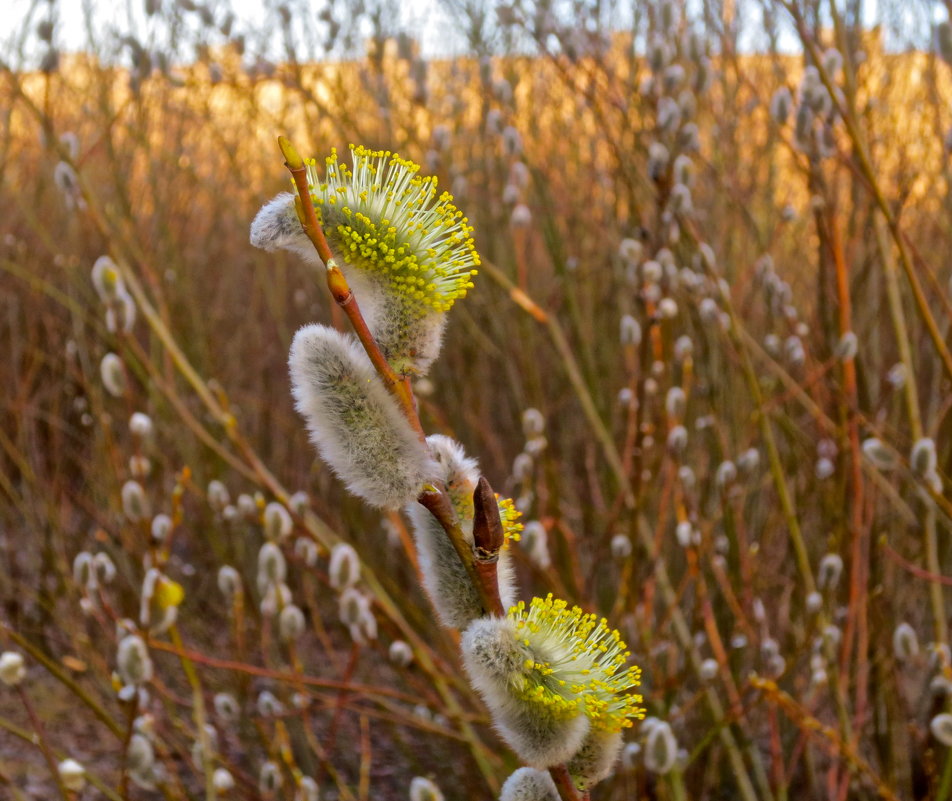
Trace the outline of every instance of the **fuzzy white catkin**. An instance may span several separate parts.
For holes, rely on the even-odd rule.
[[[208,485],[206,493],[208,503],[215,512],[221,513],[230,502],[230,494],[224,483],[214,478]]]
[[[24,659],[20,653],[11,651],[0,653],[0,682],[7,686],[15,686],[21,683],[26,675],[26,669]]]
[[[410,801],[444,801],[444,797],[440,789],[434,782],[427,778],[418,776],[412,779],[409,790],[409,795]]]
[[[284,539],[291,534],[293,527],[293,521],[290,514],[284,506],[277,502],[269,502],[265,508],[264,513],[264,537],[270,541],[279,541]]]
[[[864,440],[861,447],[864,456],[880,471],[889,471],[895,467],[896,461],[893,453],[881,440],[875,437],[871,437]]]
[[[306,627],[306,623],[304,615],[301,609],[295,605],[291,604],[283,608],[279,616],[279,632],[281,639],[288,643],[297,640],[304,632]]]
[[[481,599],[445,530],[427,509],[414,502],[406,510],[412,524],[423,586],[441,622],[445,627],[463,629],[469,622],[483,613]],[[437,476],[446,486],[452,498],[454,494],[465,496],[466,513],[458,516],[467,546],[473,546],[471,497],[480,476],[477,462],[466,455],[461,445],[450,438],[442,435],[432,435],[426,440],[437,468]],[[503,607],[507,608],[514,603],[516,594],[511,554],[507,547],[500,552],[497,564],[497,578]]]
[[[289,359],[294,395],[298,411],[306,418],[312,441],[324,459],[352,492],[374,506],[387,509],[399,508],[415,500],[422,487],[433,475],[434,467],[425,448],[391,396],[378,378],[368,358],[356,340],[324,326],[312,325],[300,329],[294,338]]]
[[[635,318],[630,315],[625,315],[621,318],[620,325],[620,343],[624,346],[637,346],[641,343],[642,335],[641,326]]]
[[[319,555],[319,550],[317,544],[311,538],[301,536],[296,539],[294,545],[294,551],[295,557],[299,558],[307,567],[314,567],[317,563]]]
[[[68,758],[58,763],[58,771],[60,779],[67,790],[77,793],[84,788],[86,780],[86,774],[85,770],[81,764],[72,758]]]
[[[295,209],[295,196],[288,192],[282,192],[262,207],[252,222],[250,230],[250,243],[254,246],[269,252],[281,249],[295,253],[312,265],[319,265],[320,261],[316,250],[304,231]]]
[[[241,712],[237,701],[231,694],[224,692],[218,692],[213,699],[213,705],[216,713],[223,721],[230,722],[236,720]]]
[[[948,747],[952,747],[952,714],[946,713],[941,713],[933,717],[930,723],[930,729],[934,737],[943,745]]]
[[[524,434],[528,440],[529,439],[543,434],[545,427],[545,417],[539,410],[533,407],[529,407],[523,411],[521,421]]]
[[[105,355],[100,364],[100,371],[101,379],[105,388],[109,394],[115,397],[120,397],[124,395],[127,389],[127,383],[125,371],[120,357],[115,354],[110,352]]]
[[[333,547],[330,558],[329,571],[329,578],[331,587],[339,592],[356,584],[360,578],[360,562],[357,554],[353,547],[346,543],[339,543]]]
[[[623,560],[628,558],[631,554],[633,550],[631,540],[626,534],[616,534],[611,538],[610,547],[613,557],[618,560]]]
[[[898,624],[894,631],[892,641],[894,654],[897,660],[901,662],[907,661],[915,657],[919,652],[919,643],[917,633],[908,622],[903,621]]]
[[[219,590],[226,598],[230,599],[240,592],[242,587],[242,583],[240,575],[234,567],[228,565],[224,565],[219,568],[217,576],[217,583]]]
[[[131,738],[127,750],[127,762],[129,770],[133,772],[143,772],[151,768],[155,760],[155,756],[154,749],[150,740],[142,734],[136,733]]]
[[[259,789],[262,794],[267,795],[276,792],[283,785],[283,778],[279,766],[274,762],[269,760],[262,764],[259,773]]]
[[[121,492],[122,505],[124,514],[129,521],[135,523],[144,520],[150,516],[150,505],[142,487],[137,481],[129,480],[124,483]]]
[[[521,537],[520,543],[523,549],[527,553],[534,564],[541,570],[547,570],[551,565],[551,558],[548,546],[548,533],[541,521],[530,521],[525,524]]]
[[[910,457],[910,463],[915,473],[920,476],[924,477],[935,471],[937,462],[936,449],[934,440],[930,438],[921,438],[914,443]]]
[[[154,431],[154,426],[150,417],[144,413],[140,412],[136,412],[131,415],[129,423],[129,429],[132,436],[140,441],[146,441],[151,438]]]
[[[546,771],[523,767],[515,771],[506,781],[501,790],[499,801],[560,801],[560,797],[550,774]]]
[[[320,795],[319,788],[316,781],[311,777],[307,776],[303,776],[299,781],[295,796],[295,801],[320,801]]]
[[[214,788],[217,793],[226,793],[233,789],[235,785],[234,779],[231,773],[225,768],[216,768],[213,774],[212,780]]]
[[[173,527],[173,523],[168,514],[160,513],[153,518],[150,529],[153,540],[157,543],[162,543],[167,539]]]
[[[556,716],[544,708],[520,698],[511,691],[510,682],[523,671],[526,654],[514,624],[509,618],[486,617],[475,620],[464,632],[461,642],[463,662],[472,683],[491,711],[494,724],[510,747],[531,767],[544,768],[569,760],[579,749],[589,731],[589,719],[582,713],[567,718]]]
[[[109,256],[105,255],[98,258],[93,266],[91,276],[94,287],[102,302],[107,303],[115,300],[125,289],[119,270],[113,260]]]
[[[646,768],[651,772],[663,775],[669,772],[674,767],[677,757],[677,742],[669,724],[665,721],[658,721],[648,732],[644,749],[644,760]]]
[[[140,636],[132,634],[126,636],[120,641],[117,652],[117,667],[120,678],[127,685],[136,685],[149,681],[153,675],[153,665],[146,645]]]
[[[259,551],[257,563],[258,568],[257,575],[257,580],[259,591],[264,592],[269,585],[283,583],[287,574],[287,567],[286,560],[282,551],[275,543],[267,542],[262,545]]]
[[[587,790],[610,775],[618,758],[623,741],[621,732],[609,732],[593,729],[588,734],[579,750],[568,763],[568,769],[577,787],[583,790]]]
[[[402,640],[396,640],[391,643],[388,653],[389,659],[394,665],[400,667],[407,667],[413,662],[413,651],[410,645]]]

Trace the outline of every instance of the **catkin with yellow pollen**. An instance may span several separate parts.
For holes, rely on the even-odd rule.
[[[527,607],[522,601],[501,618],[492,617],[475,620],[461,638],[464,663],[476,689],[482,694],[504,739],[530,766],[544,768],[569,760],[579,752],[590,733],[616,734],[644,715],[641,696],[630,692],[640,684],[640,669],[624,666],[630,655],[618,632],[609,628],[606,621],[550,596],[544,599],[534,598]]]
[[[358,298],[370,328],[387,359],[398,373],[423,375],[438,354],[447,310],[470,289],[479,262],[468,223],[448,192],[438,193],[436,177],[420,177],[420,166],[389,151],[375,151],[351,145],[351,167],[339,162],[335,149],[325,161],[324,175],[320,176],[315,160],[307,164],[312,200],[329,245]]]

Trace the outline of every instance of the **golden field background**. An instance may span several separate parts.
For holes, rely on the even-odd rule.
[[[669,724],[682,752],[666,772],[652,771],[646,729],[632,728],[624,761],[591,799],[945,799],[952,793],[952,750],[932,724],[952,700],[948,641],[952,449],[950,443],[952,224],[949,190],[950,68],[939,52],[884,49],[882,30],[861,30],[851,4],[769,5],[797,42],[799,54],[743,51],[729,33],[730,5],[687,15],[677,2],[667,29],[661,5],[636,6],[634,32],[606,29],[588,4],[538,27],[539,5],[448,7],[472,51],[451,59],[428,59],[371,4],[330,14],[363,31],[350,58],[315,64],[288,47],[274,64],[243,50],[239,26],[224,33],[225,6],[162,3],[149,25],[181,27],[200,57],[163,64],[145,38],[0,74],[0,649],[23,652],[29,669],[22,693],[0,686],[0,798],[56,798],[45,755],[80,760],[92,781],[80,798],[207,798],[204,764],[192,753],[203,712],[218,742],[212,762],[236,777],[230,799],[291,798],[302,774],[315,777],[325,799],[406,799],[412,776],[431,776],[449,800],[492,799],[517,762],[502,746],[460,668],[453,635],[438,628],[418,584],[410,535],[399,516],[382,518],[348,495],[315,455],[291,402],[286,363],[291,336],[305,322],[337,320],[322,280],[293,255],[263,253],[248,245],[248,226],[261,204],[289,186],[275,138],[281,133],[317,159],[352,142],[397,151],[437,175],[470,219],[485,266],[469,296],[454,307],[442,357],[417,391],[424,426],[462,441],[493,484],[546,529],[550,565],[524,543],[514,548],[524,598],[552,592],[606,617],[622,631],[643,673],[647,713]],[[146,554],[186,589],[177,626],[184,646],[157,634],[148,711],[164,778],[150,789],[130,780],[126,749],[137,716],[115,688],[117,620],[137,617]],[[294,536],[319,543],[316,567],[288,545],[292,591],[308,617],[308,632],[289,649],[260,610],[254,579],[263,504],[308,493],[294,513]],[[380,632],[373,643],[355,646],[339,619],[325,552],[340,540],[356,547]],[[804,68],[834,46],[844,67],[822,75],[840,91],[823,154],[797,140],[794,120]],[[119,263],[138,309],[130,331],[109,332],[89,271],[104,253]],[[134,455],[151,461],[143,485],[152,511],[172,514],[176,533],[164,550],[123,513],[121,494]],[[114,582],[91,591],[75,579],[72,563],[79,551],[106,552],[118,568]],[[207,485],[217,478],[236,497],[260,494],[257,516],[236,519],[209,504]],[[528,447],[521,414],[531,407],[545,415],[545,447],[530,445],[532,470],[518,478],[513,460]],[[690,207],[672,210],[673,160],[682,152],[691,162]],[[107,351],[121,356],[128,387],[118,398],[104,390],[99,365]],[[679,419],[665,402],[672,386],[686,391],[686,449],[665,446]],[[246,580],[240,603],[226,603],[215,583],[220,565],[233,564]],[[935,441],[937,482],[917,469],[911,450],[924,437]],[[234,723],[216,718],[211,698],[231,691],[243,710]],[[23,35],[40,57],[56,49],[37,28],[38,3]],[[781,85],[793,92],[791,118],[781,124],[768,110]],[[154,420],[154,439],[136,443],[127,424],[134,411]],[[278,763],[285,783],[275,794],[258,786],[263,761]],[[678,125],[666,130],[658,110],[688,89]],[[410,642],[416,659],[408,669],[387,661],[391,642]],[[274,10],[275,37],[296,26],[304,9]],[[827,554],[843,559],[841,580],[818,587]],[[666,247],[673,267],[651,281],[643,266]],[[285,704],[281,715],[262,715],[258,698],[267,689]],[[641,344],[619,341],[625,314],[640,322]],[[652,71],[652,41],[670,43],[669,66]],[[665,70],[676,63],[685,73],[675,91],[664,90]],[[650,148],[661,141],[671,158],[656,170]],[[642,256],[626,263],[623,239],[641,242]],[[705,53],[691,55],[686,36],[694,30]],[[686,545],[677,534],[684,522],[697,534]]]

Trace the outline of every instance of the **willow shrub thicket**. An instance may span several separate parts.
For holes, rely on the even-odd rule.
[[[405,26],[385,3],[275,4],[257,26],[223,2],[135,2],[122,22],[89,25],[81,54],[57,2],[20,2],[0,74],[0,270],[0,378],[0,783],[11,798],[578,801],[588,799],[947,799],[952,793],[952,662],[949,649],[950,521],[950,189],[952,29],[938,6],[817,2],[591,5],[455,3],[432,7],[460,54],[435,58],[432,35]]]

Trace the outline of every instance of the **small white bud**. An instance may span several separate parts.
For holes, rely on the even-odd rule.
[[[892,642],[894,655],[898,661],[903,662],[908,661],[918,655],[919,651],[919,644],[917,634],[910,624],[906,622],[901,622],[894,630]]]
[[[518,482],[522,482],[531,477],[533,468],[533,457],[527,453],[523,452],[516,456],[513,463],[512,472],[513,478]]]
[[[264,690],[258,694],[256,701],[256,709],[259,715],[263,717],[276,717],[284,714],[285,710],[284,704],[269,690]]]
[[[234,567],[228,565],[224,565],[218,569],[217,582],[219,590],[226,598],[231,599],[241,591],[242,585],[241,577],[238,572]]]
[[[235,781],[232,775],[227,769],[219,767],[214,770],[212,778],[213,786],[217,794],[223,794],[227,793],[235,787]]]
[[[658,721],[649,731],[646,740],[644,750],[644,762],[647,769],[656,774],[663,775],[671,771],[675,764],[678,748],[676,740],[669,724],[665,721]]]
[[[935,738],[943,745],[948,747],[952,747],[952,714],[946,713],[941,713],[933,717],[930,723],[930,730]]]
[[[240,713],[240,709],[237,701],[232,695],[226,692],[218,692],[213,699],[213,703],[216,714],[224,721],[231,722],[237,719]]]
[[[316,781],[312,777],[306,776],[302,776],[299,781],[297,790],[295,794],[294,801],[319,801],[320,797],[319,788]]]
[[[117,669],[120,677],[125,685],[136,685],[147,682],[153,677],[153,664],[144,641],[139,635],[131,634],[126,636],[120,641],[117,653]]]
[[[893,453],[882,441],[875,437],[871,437],[864,440],[862,444],[863,455],[880,471],[888,471],[893,469],[896,465],[896,461]]]
[[[86,781],[86,772],[82,765],[73,759],[69,758],[62,761],[58,764],[58,771],[60,779],[67,790],[78,793],[84,788]]]
[[[269,760],[262,764],[259,773],[259,790],[264,795],[268,795],[274,793],[282,787],[283,779],[279,766],[274,762]]]
[[[630,538],[624,534],[617,534],[612,537],[610,546],[613,557],[618,560],[623,560],[628,558],[631,554],[633,549]]]
[[[117,266],[109,256],[105,255],[98,258],[92,267],[92,281],[101,301],[106,304],[117,299],[119,293],[125,289],[122,279]]]
[[[822,608],[823,602],[821,593],[814,591],[807,595],[805,603],[808,614],[816,614]]]
[[[284,506],[277,502],[269,502],[265,508],[264,513],[264,535],[267,540],[274,542],[278,542],[289,536],[293,529],[293,521],[290,514]]]
[[[837,359],[843,362],[850,361],[856,357],[858,349],[858,338],[854,332],[848,331],[842,335],[837,344],[834,353]]]
[[[338,591],[354,586],[360,579],[360,562],[357,554],[353,547],[346,543],[340,543],[335,545],[331,552],[329,570],[329,577],[332,588]]]
[[[687,399],[685,392],[681,387],[672,387],[666,395],[665,406],[667,416],[674,421],[681,421],[685,414]]]
[[[539,521],[530,521],[525,524],[521,537],[520,544],[532,561],[539,569],[546,570],[552,565],[548,547],[548,534],[543,524]]]
[[[130,522],[136,523],[146,519],[150,516],[150,505],[143,489],[139,483],[133,480],[128,480],[122,487],[121,494],[123,513]]]
[[[298,515],[303,515],[309,507],[310,501],[307,493],[303,491],[296,491],[289,499],[288,506],[291,511]]]
[[[675,425],[669,432],[667,438],[666,447],[673,457],[678,458],[684,453],[688,443],[688,433],[686,428],[682,425]]]
[[[413,662],[413,652],[411,646],[403,640],[396,640],[391,643],[388,653],[390,661],[399,667],[407,667]]]
[[[729,460],[725,460],[718,466],[715,478],[715,482],[719,491],[723,492],[732,484],[737,481],[737,470],[735,464]]]
[[[536,436],[542,435],[545,428],[545,417],[538,409],[530,407],[524,410],[522,416],[522,426],[524,434],[528,440]]]
[[[11,651],[0,653],[0,682],[7,686],[15,686],[21,683],[26,675],[26,670],[24,658],[20,653]]]
[[[308,567],[313,567],[317,564],[319,553],[318,545],[308,537],[301,536],[296,539],[294,545],[294,555],[298,558]]]
[[[824,481],[834,474],[835,470],[835,464],[828,458],[822,457],[815,463],[814,471],[816,478],[820,481]]]
[[[279,618],[279,633],[282,639],[286,642],[291,642],[299,639],[306,629],[306,623],[304,615],[301,609],[295,605],[289,604],[281,610]]]
[[[701,663],[699,672],[702,680],[706,682],[712,681],[718,674],[719,670],[719,666],[716,660],[712,658],[707,658]]]
[[[215,512],[220,514],[230,502],[230,494],[224,483],[216,479],[209,482],[207,489],[207,498],[209,505]]]
[[[642,332],[641,327],[637,320],[630,315],[625,315],[621,318],[620,325],[620,341],[623,346],[637,346],[641,343],[642,337]]]
[[[421,777],[416,777],[411,780],[409,795],[411,801],[444,801],[444,796],[436,784],[427,778]]]
[[[528,228],[532,222],[532,214],[528,206],[522,203],[518,203],[513,209],[511,216],[510,223],[513,228],[518,229]]]
[[[130,431],[134,438],[141,442],[145,442],[152,438],[154,430],[153,422],[149,416],[141,412],[134,412],[130,418],[129,427]]]
[[[151,536],[156,543],[163,543],[168,537],[171,532],[173,525],[171,518],[167,514],[161,513],[153,518],[151,525]]]
[[[121,397],[127,392],[127,382],[125,370],[121,360],[116,354],[110,352],[105,355],[100,364],[100,371],[101,379],[105,388],[109,394],[115,397]]]
[[[270,585],[284,582],[287,574],[287,567],[284,555],[279,546],[271,542],[265,542],[259,551],[257,563],[258,568],[257,579],[259,591],[263,592]]]
[[[937,463],[935,441],[930,438],[921,438],[915,442],[912,449],[910,459],[910,463],[916,474],[923,477],[935,472]]]

